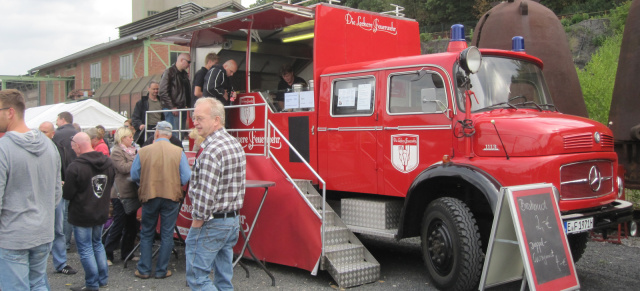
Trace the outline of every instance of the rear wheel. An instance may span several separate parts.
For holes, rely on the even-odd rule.
[[[582,232],[584,233],[572,234],[567,236],[572,255],[574,262],[578,262],[584,253],[586,249],[589,236],[589,232]]]
[[[438,289],[455,290],[473,290],[477,289],[482,269],[483,255],[478,227],[475,218],[464,202],[454,198],[446,197],[436,200],[429,204],[424,214],[422,223],[421,236],[422,253],[429,274],[434,284]]]

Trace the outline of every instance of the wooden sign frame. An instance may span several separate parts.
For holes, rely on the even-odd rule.
[[[506,283],[523,279],[522,290],[528,285],[530,290],[576,290],[580,287],[557,201],[557,192],[553,184],[542,183],[502,188],[496,209],[480,284],[479,290]]]

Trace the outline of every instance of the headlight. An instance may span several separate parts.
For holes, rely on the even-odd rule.
[[[621,198],[623,196],[624,192],[624,186],[623,179],[621,177],[617,177],[618,194],[618,198]]]
[[[464,50],[460,54],[460,64],[464,71],[468,74],[475,73],[479,70],[481,65],[482,59],[481,53],[477,47],[471,46]]]

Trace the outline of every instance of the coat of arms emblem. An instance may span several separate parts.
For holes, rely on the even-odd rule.
[[[419,163],[419,135],[403,134],[391,136],[391,161],[394,168],[403,173],[408,173],[416,169]]]

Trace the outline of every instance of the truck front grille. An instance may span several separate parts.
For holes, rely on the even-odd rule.
[[[567,135],[563,137],[564,145],[564,149],[591,149],[594,145],[594,138],[592,133],[581,133],[579,134]],[[601,147],[608,147],[613,148],[614,144],[613,136],[606,134],[601,134],[601,139],[600,143]]]
[[[560,198],[563,200],[568,200],[585,199],[603,196],[611,193],[614,188],[614,177],[613,162],[606,160],[592,160],[568,164],[561,166],[560,170],[561,174],[561,181]]]
[[[601,141],[602,148],[603,147],[608,147],[613,148],[614,146],[614,139],[612,135],[602,134]]]
[[[565,149],[591,148],[593,145],[593,139],[590,133],[583,133],[579,134],[569,135],[563,137],[564,139],[564,145]]]

